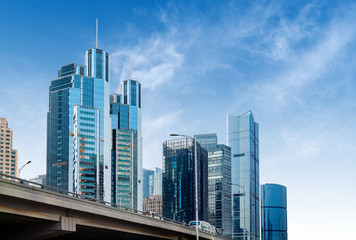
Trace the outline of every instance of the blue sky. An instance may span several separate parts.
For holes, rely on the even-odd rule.
[[[85,50],[95,47],[95,19],[99,17],[99,46],[111,54],[111,92],[118,92],[120,81],[129,78],[129,56],[132,55],[132,78],[140,81],[143,85],[143,107],[144,167],[149,168],[162,165],[162,142],[169,139],[169,134],[174,132],[191,135],[202,133],[218,133],[219,143],[226,143],[226,114],[239,115],[252,110],[256,121],[260,124],[260,183],[279,183],[288,187],[288,227],[290,240],[327,239],[349,239],[353,234],[355,208],[356,130],[356,79],[356,40],[355,3],[347,1],[163,1],[7,1],[1,3],[0,28],[0,116],[8,118],[9,126],[14,130],[14,147],[19,150],[19,166],[29,160],[34,161],[22,170],[22,177],[29,178],[44,173],[46,164],[46,113],[48,109],[48,87],[61,66],[72,62],[83,64]]]

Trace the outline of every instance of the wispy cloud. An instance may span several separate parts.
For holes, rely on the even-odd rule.
[[[177,70],[182,64],[184,60],[184,55],[177,50],[176,42],[171,37],[172,32],[167,34],[157,34],[151,38],[142,41],[137,45],[132,47],[128,46],[116,51],[111,54],[112,64],[112,69],[115,74],[120,75],[120,80],[128,79],[130,75],[130,64],[129,60],[131,54],[131,79],[139,79],[145,88],[153,90],[159,85],[169,82],[172,78]]]
[[[183,128],[182,114],[183,110],[176,110],[167,112],[158,116],[152,115],[148,111],[149,116],[145,116],[145,120],[143,123],[143,134],[144,142],[143,146],[144,160],[144,167],[148,167],[161,166],[162,160],[162,145],[163,141],[169,139],[169,134],[173,132],[170,131],[178,131]]]
[[[279,71],[275,76],[274,80],[270,81],[262,86],[255,87],[265,94],[262,97],[267,96],[279,104],[285,104],[289,100],[300,101],[300,92],[303,88],[316,81],[329,71],[336,64],[338,64],[338,59],[342,57],[343,51],[354,39],[356,30],[356,24],[351,24],[351,16],[347,15],[342,19],[338,19],[330,23],[329,27],[320,35],[322,35],[314,46],[306,49],[299,49],[294,53],[287,56],[290,58],[288,66],[284,66],[284,70]]]

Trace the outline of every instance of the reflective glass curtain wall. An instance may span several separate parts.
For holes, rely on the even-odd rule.
[[[138,195],[137,190],[138,181],[137,176],[137,153],[136,149],[137,145],[137,134],[135,130],[129,129],[114,129],[113,132],[113,158],[112,165],[113,175],[112,173],[113,181],[112,202],[121,206],[134,209],[137,209],[137,199]]]
[[[287,240],[287,190],[284,186],[276,184],[266,184],[261,186],[261,240]]]
[[[162,169],[156,167],[154,170],[154,175],[149,177],[150,185],[150,189],[152,189],[152,193],[150,192],[151,195],[161,195],[162,193]]]
[[[191,221],[195,220],[195,168],[194,141],[189,138],[183,138],[181,139],[171,140],[163,142],[163,162],[162,201],[163,215],[164,217],[187,223]],[[197,143],[197,156],[198,178],[198,210],[199,220],[208,221],[208,162],[207,151],[201,147],[199,143]]]
[[[208,151],[208,186],[209,222],[216,227],[219,232],[228,237],[231,237],[232,231],[231,195],[231,186],[226,183],[231,183],[231,148],[222,144],[217,144],[217,138],[216,134],[201,134],[195,136],[202,147]]]
[[[143,169],[143,198],[147,198],[152,194],[149,194],[153,191],[150,191],[150,177],[153,176],[154,176],[154,171],[152,170],[147,169]]]
[[[249,240],[256,240],[260,239],[259,214],[259,129],[258,125],[255,121],[251,111],[249,111],[244,114],[239,116],[227,116],[227,140],[228,144],[231,148],[232,156],[232,193],[233,227],[233,239],[238,240],[243,240],[244,236]]]
[[[126,80],[121,83],[121,94],[110,94],[110,101],[111,128],[113,132],[112,153],[113,164],[119,159],[117,155],[115,155],[117,147],[117,141],[114,132],[116,130],[129,130],[134,132],[135,140],[133,146],[133,163],[134,169],[130,172],[135,175],[131,177],[137,182],[132,183],[133,189],[131,192],[133,201],[132,205],[135,209],[142,210],[142,206],[143,186],[142,182],[143,178],[142,165],[142,138],[141,115],[141,85],[138,81],[130,80]],[[117,197],[115,191],[118,189],[115,182],[118,172],[118,166],[112,165],[113,169],[112,170],[112,191],[113,193],[112,202],[115,202]]]
[[[123,100],[122,104],[128,106],[128,124],[129,129],[135,130],[137,134],[137,149],[136,147],[137,155],[137,189],[137,204],[138,210],[142,210],[143,185],[142,182],[143,178],[142,161],[142,122],[141,117],[142,113],[141,104],[142,99],[141,92],[141,83],[132,79],[121,82],[121,95],[123,96]]]
[[[86,51],[85,57],[87,69],[87,75],[93,78],[93,107],[98,108],[99,110],[99,124],[100,133],[99,131],[100,141],[99,155],[100,167],[100,186],[103,195],[101,197],[104,201],[111,202],[111,136],[112,132],[111,128],[110,109],[110,102],[109,63],[109,54],[105,51],[101,49],[90,49]]]
[[[58,79],[52,80],[49,90],[49,111],[47,115],[47,168],[46,181],[49,186],[69,191],[80,191],[80,186],[76,183],[83,183],[82,186],[87,184],[86,180],[78,178],[81,161],[86,161],[86,167],[88,165],[86,160],[94,161],[93,156],[97,156],[99,160],[95,166],[95,186],[96,197],[102,200],[111,201],[111,133],[109,109],[109,56],[104,50],[98,49],[89,49],[85,55],[85,66],[72,63],[61,67],[58,73]],[[98,143],[98,147],[91,147],[92,143],[86,143],[80,142],[82,138],[80,135],[85,135],[89,136],[94,133],[89,131],[94,131],[98,136],[96,139]],[[92,120],[80,119],[81,110],[77,110],[79,106],[95,112],[95,116],[87,117]],[[88,159],[84,158],[80,151],[89,151],[82,153],[92,154]],[[76,116],[80,118],[75,118],[75,108],[77,108]],[[77,164],[76,173],[73,164]],[[76,125],[76,135],[73,133]],[[74,179],[80,182],[75,183]]]

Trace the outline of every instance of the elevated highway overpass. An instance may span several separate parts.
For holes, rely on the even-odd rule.
[[[121,239],[129,240],[134,239],[146,240],[147,239],[153,239],[192,240],[196,238],[194,229],[186,225],[150,217],[145,215],[127,210],[121,209],[105,204],[80,198],[80,196],[57,193],[40,187],[26,185],[23,181],[16,179],[16,181],[4,179],[0,177],[0,239],[22,240],[39,239]],[[227,239],[223,237],[199,231],[199,239],[205,240],[210,239],[214,240]]]

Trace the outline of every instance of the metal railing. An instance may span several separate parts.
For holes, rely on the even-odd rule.
[[[132,213],[152,218],[157,220],[161,220],[177,224],[189,228],[193,228],[189,224],[171,219],[167,218],[157,214],[153,214],[135,209],[124,207],[114,203],[107,202],[102,200],[76,193],[67,191],[62,189],[60,189],[45,185],[35,182],[24,179],[19,178],[14,176],[5,174],[0,172],[0,180],[6,180],[11,181],[22,184],[26,186],[33,187],[54,192],[68,196],[74,199],[79,199],[97,203],[102,204],[106,206],[111,207],[122,210]],[[227,238],[227,237],[217,231],[214,235]],[[204,231],[206,233],[211,234],[211,233]],[[151,216],[145,216],[149,214]]]

